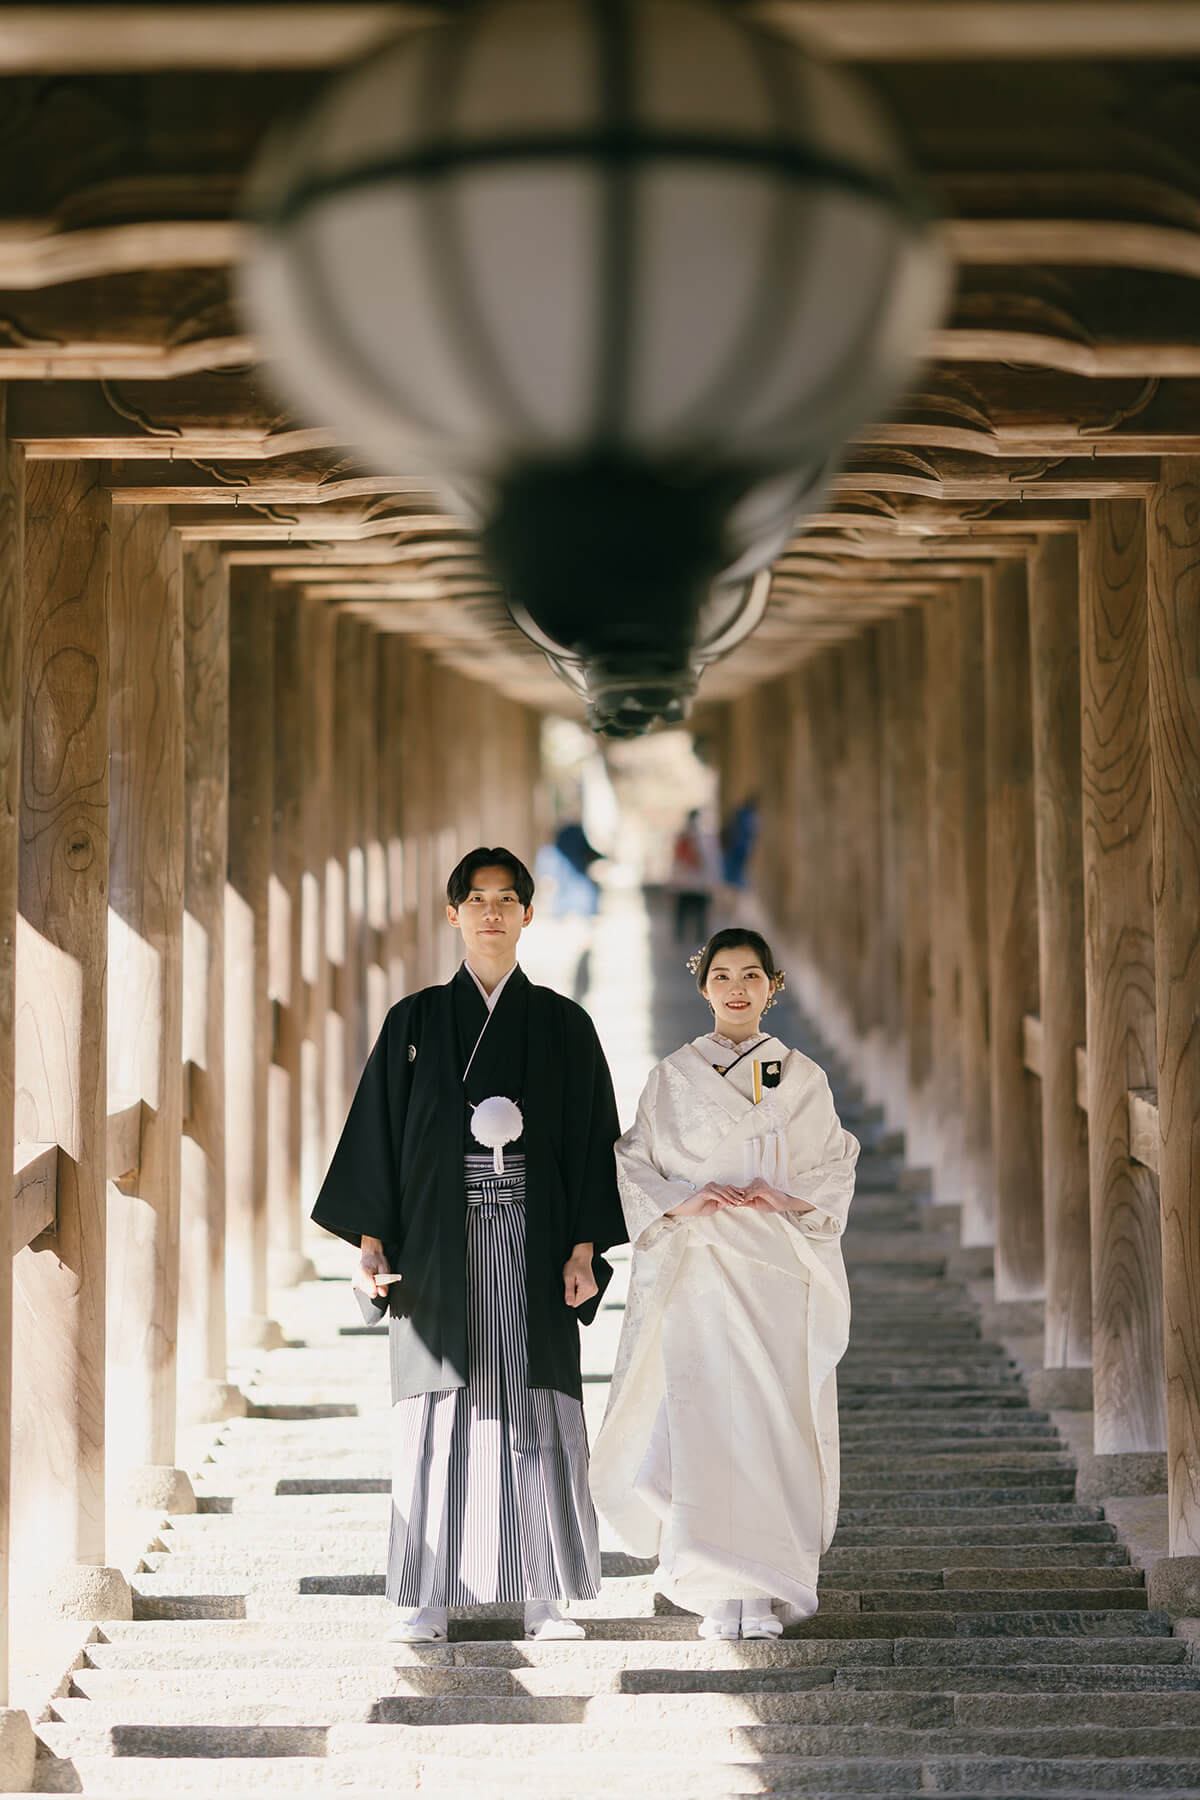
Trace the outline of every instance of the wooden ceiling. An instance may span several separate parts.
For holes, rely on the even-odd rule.
[[[1200,453],[1200,0],[754,0],[746,12],[862,68],[896,116],[940,206],[960,277],[951,314],[929,345],[929,362],[903,403],[850,449],[821,515],[807,522],[776,566],[769,614],[755,636],[704,677],[705,699],[727,697],[876,619],[1083,519],[1090,496],[1148,495],[1164,456]],[[231,271],[241,246],[237,196],[263,130],[374,41],[435,15],[436,5],[342,4],[0,6],[0,379],[10,381],[10,426],[32,457],[102,460],[117,500],[167,505],[185,541],[210,540],[390,629],[416,634],[448,662],[540,707],[571,703],[538,654],[505,622],[467,531],[441,508],[416,469],[367,475],[335,437],[285,417],[232,301]]]

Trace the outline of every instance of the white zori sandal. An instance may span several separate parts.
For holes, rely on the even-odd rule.
[[[524,1627],[526,1639],[538,1641],[579,1641],[585,1638],[584,1628],[577,1622],[565,1616],[554,1603],[547,1601],[526,1601],[524,1608]]]
[[[743,1599],[741,1606],[741,1635],[743,1639],[765,1639],[781,1636],[784,1623],[774,1615],[770,1598]]]
[[[698,1630],[698,1636],[702,1639],[713,1639],[734,1640],[739,1637],[741,1626],[742,1603],[737,1599],[714,1603],[702,1618]]]
[[[384,1632],[384,1641],[398,1643],[445,1642],[448,1636],[448,1613],[445,1607],[430,1606],[420,1609],[402,1609],[396,1621]]]

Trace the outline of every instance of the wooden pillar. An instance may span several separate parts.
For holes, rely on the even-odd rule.
[[[290,1287],[314,1276],[313,1265],[303,1250],[301,1195],[301,1049],[303,1026],[302,948],[304,839],[303,828],[304,736],[311,726],[306,711],[305,677],[308,659],[308,610],[295,591],[281,586],[274,594],[274,731],[270,891],[269,898],[269,992],[275,1026],[268,1084],[268,1271],[270,1287]]]
[[[363,826],[364,883],[364,929],[363,1062],[381,1030],[389,1004],[386,947],[388,923],[388,870],[385,852],[381,792],[380,717],[382,704],[383,648],[386,640],[372,627],[363,627],[363,702],[361,768],[361,815]]]
[[[960,723],[962,735],[961,826],[961,892],[962,896],[961,1013],[963,1137],[962,1242],[979,1247],[995,1242],[996,1202],[992,1142],[992,1096],[989,1042],[989,931],[986,724],[987,695],[984,667],[984,603],[982,582],[968,579],[960,584]]]
[[[1081,825],[1078,544],[1074,533],[1046,535],[1029,561],[1029,584],[1038,908],[1039,1013],[1041,1026],[1041,1098],[1045,1273],[1045,1368],[1036,1378],[1036,1404],[1091,1406],[1091,1288],[1087,1115],[1078,1104],[1077,1047],[1084,1043],[1086,1030]]]
[[[883,971],[880,755],[880,704],[876,633],[873,629],[858,633],[844,648],[844,795],[848,880],[847,901],[853,904],[853,931],[847,975],[857,1043],[857,1070],[873,1101],[881,1091],[883,1026],[882,1001]]]
[[[303,761],[302,810],[304,854],[302,893],[301,974],[306,999],[301,1057],[301,1186],[305,1214],[311,1212],[336,1136],[326,1145],[326,1031],[331,999],[331,968],[327,946],[328,862],[330,854],[333,732],[333,637],[337,614],[318,597],[307,599],[309,651],[304,682],[306,714],[302,740]]]
[[[408,992],[411,961],[409,872],[406,865],[407,815],[406,771],[408,767],[405,727],[405,663],[408,650],[406,639],[398,632],[381,636],[381,694],[379,724],[380,811],[386,868],[387,914],[386,963],[389,1004],[394,1004]]]
[[[179,1390],[181,1416],[188,1422],[214,1421],[246,1413],[246,1399],[227,1378],[226,1262],[224,917],[228,835],[229,681],[229,576],[217,546],[199,545],[184,554],[183,571],[185,833],[182,1044],[185,1101],[181,1164]]]
[[[1025,561],[1010,559],[995,564],[986,586],[987,904],[990,977],[990,1025],[992,1138],[996,1213],[995,1294],[999,1301],[1038,1300],[1045,1290],[1041,1150],[1041,1097],[1036,1078],[1024,1065],[1024,1018],[1039,1005],[1036,858],[1029,608]]]
[[[28,1718],[8,1708],[10,1483],[11,1475],[14,1194],[13,1180],[15,947],[17,915],[24,561],[24,456],[20,448],[7,443],[5,389],[0,386],[0,1173],[0,1246],[4,1246],[0,1264],[0,1736],[16,1749],[8,1785],[14,1790],[32,1787],[36,1749]]]
[[[901,620],[893,615],[877,629],[879,672],[879,749],[880,845],[881,853],[879,999],[882,1027],[881,1092],[889,1125],[903,1129],[907,1118],[907,1061],[903,1011],[905,943],[903,926],[904,834],[904,690],[902,628]]]
[[[110,501],[93,466],[38,463],[27,471],[18,934],[16,974],[16,1141],[58,1147],[55,1221],[14,1258],[13,1565],[17,1589],[50,1590],[49,1611],[84,1618],[130,1617],[131,1593],[119,1571],[105,1567],[106,1005],[108,835]]]
[[[272,1016],[268,992],[269,908],[274,732],[274,595],[266,570],[236,567],[231,572],[229,730],[230,751],[228,868],[225,920],[227,1295],[230,1341],[241,1348],[273,1348],[283,1340],[277,1323],[268,1316],[267,1106],[272,1043]]]
[[[1196,624],[1200,618],[1200,458],[1164,461],[1162,483],[1152,501],[1149,567],[1149,719],[1154,801],[1154,939],[1157,1009],[1158,1174],[1161,1199],[1170,1552],[1175,1583],[1186,1576],[1188,1611],[1193,1613],[1200,1596],[1200,1271],[1200,837],[1200,665]]]
[[[965,914],[963,851],[963,754],[961,609],[958,591],[951,587],[928,605],[925,623],[928,773],[931,975],[932,994],[931,1033],[936,1152],[933,1167],[933,1195],[941,1202],[961,1202],[964,1182],[963,1065],[961,1020]]]
[[[136,1166],[109,1169],[107,1443],[129,1503],[170,1513],[195,1511],[195,1498],[187,1475],[175,1466],[182,1104],[182,950],[185,841],[182,604],[182,554],[165,508],[117,506],[112,517],[108,995],[108,1092],[112,1112],[141,1104],[140,1153]]]
[[[903,1009],[907,1052],[906,1153],[911,1168],[932,1168],[936,1154],[936,1121],[933,1076],[931,934],[931,916],[929,730],[926,707],[925,611],[917,606],[906,609],[901,618],[904,690],[899,795],[903,808],[903,932],[905,951],[903,966]]]
[[[1082,826],[1084,882],[1095,1452],[1107,1465],[1095,1473],[1104,1492],[1130,1493],[1137,1481],[1163,1482],[1165,1438],[1161,1235],[1155,1177],[1131,1158],[1128,1090],[1154,1087],[1156,1079],[1150,768],[1148,731],[1146,512],[1141,500],[1094,501],[1091,522],[1083,532],[1080,591]]]

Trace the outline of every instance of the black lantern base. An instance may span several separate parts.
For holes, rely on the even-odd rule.
[[[554,660],[578,669],[589,696],[589,719],[595,730],[618,736],[637,735],[659,722],[681,722],[697,683],[693,657],[700,606],[727,561],[726,518],[743,485],[725,473],[699,476],[655,467],[611,453],[574,460],[520,465],[500,481],[481,539],[483,554],[500,583],[513,620]]]

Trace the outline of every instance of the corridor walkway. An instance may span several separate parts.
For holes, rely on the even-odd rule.
[[[510,1615],[455,1627],[450,1645],[393,1650],[379,1641],[387,1616],[381,1572],[387,1517],[387,1393],[381,1334],[358,1327],[344,1245],[313,1242],[320,1278],[279,1299],[289,1344],[260,1358],[249,1389],[253,1416],[226,1424],[212,1460],[194,1473],[200,1512],[169,1520],[135,1578],[135,1621],[99,1627],[71,1686],[39,1726],[38,1790],[106,1795],[405,1794],[509,1796],[945,1795],[1200,1794],[1200,1674],[1165,1616],[1148,1612],[1142,1580],[1097,1509],[1074,1504],[1074,1468],[1046,1415],[1034,1413],[1003,1350],[982,1340],[953,1251],[952,1217],[898,1186],[899,1160],[850,1092],[840,1092],[843,1115],[867,1144],[847,1248],[857,1310],[842,1382],[843,1508],[838,1538],[823,1567],[821,1613],[784,1642],[700,1644],[694,1622],[656,1598],[649,1568],[607,1546],[603,1596],[586,1607],[586,1643],[526,1645]],[[613,1060],[625,1119],[651,1061],[701,1026],[700,1004],[661,918],[630,892],[610,895],[584,964],[574,927],[534,927],[523,963],[587,1000]],[[585,1345],[589,1414],[598,1425],[620,1317],[619,1280]],[[791,1012],[780,1031],[814,1048]]]

